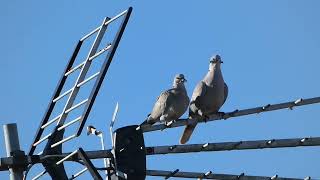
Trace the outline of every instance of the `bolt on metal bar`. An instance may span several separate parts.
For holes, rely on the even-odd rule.
[[[33,146],[36,146],[44,141],[49,138],[52,134],[53,133],[49,133],[49,134],[45,136],[41,139],[34,143]]]
[[[107,46],[106,47],[102,49],[97,53],[91,57],[90,56],[89,61],[91,61],[102,54],[106,51],[110,49],[111,48],[111,44],[107,44],[109,45]]]
[[[77,173],[73,175],[72,176],[70,179],[71,180],[76,178],[84,173],[89,169],[87,168],[85,168],[83,169]]]
[[[58,128],[58,132],[59,131],[77,122],[83,117],[81,116],[79,116],[79,117],[69,122]]]
[[[209,174],[196,172],[185,172],[179,171],[173,174],[171,171],[155,170],[147,170],[146,173],[147,176],[157,176],[166,177],[171,176],[169,177],[186,178],[192,178],[207,179],[226,180],[235,180],[239,179],[244,180],[258,180],[256,179],[263,180],[269,180],[273,178],[271,177],[276,177],[277,180],[302,180],[304,179],[294,178],[289,178],[274,176],[270,177],[262,176],[250,176],[246,175],[243,173],[239,175],[225,174],[217,174],[213,173]]]
[[[56,161],[56,165],[58,165],[62,163],[66,160],[70,158],[79,152],[77,151],[79,150],[75,150],[75,151],[71,153],[57,162]]]
[[[43,171],[41,172],[33,178],[32,179],[32,180],[36,180],[40,178],[47,173],[47,171]]]
[[[84,80],[77,85],[77,87],[80,87],[91,80],[97,77],[100,73],[101,72],[98,72],[94,74],[88,78]]]
[[[70,89],[57,97],[57,98],[54,99],[53,102],[56,102],[71,92],[72,92],[73,88]]]
[[[254,149],[275,148],[293,147],[306,146],[320,146],[320,137],[310,137],[306,138],[302,138],[284,139],[273,139],[271,144],[269,140],[261,140],[249,141],[227,142],[215,143],[195,144],[166,146],[146,147],[146,151],[147,155],[165,154],[184,153],[198,152],[219,151],[242,150]]]
[[[51,145],[51,148],[55,147],[61,144],[74,138],[77,137],[75,133],[74,135],[72,135],[66,138],[61,140],[62,141],[58,141],[58,142]]]
[[[50,125],[56,121],[60,118],[62,114],[59,115],[46,123],[40,127],[42,128],[40,129],[43,129]]]
[[[81,102],[73,106],[65,111],[65,115],[66,114],[70,112],[75,109],[84,104],[89,100],[87,99],[86,99]]]
[[[288,102],[271,105],[271,104],[264,106],[253,108],[241,110],[237,110],[230,112],[226,113],[214,114],[210,116],[208,120],[198,119],[179,119],[174,122],[169,126],[166,125],[162,123],[151,126],[149,125],[145,125],[141,126],[141,128],[144,132],[148,132],[160,130],[163,130],[167,128],[173,128],[181,126],[184,126],[188,124],[192,124],[196,122],[200,123],[218,120],[225,120],[234,117],[243,116],[252,114],[256,114],[264,112],[272,111],[282,109],[287,109],[287,108],[291,109],[296,106],[300,106],[318,103],[320,103],[320,97],[314,97],[316,98],[303,99],[299,99],[295,101]]]

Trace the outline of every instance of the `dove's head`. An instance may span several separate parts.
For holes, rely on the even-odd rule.
[[[216,68],[216,67],[220,67],[220,64],[224,62],[222,61],[220,56],[219,55],[215,55],[210,58],[209,70],[212,70]]]
[[[183,74],[177,74],[174,79],[173,86],[176,87],[180,87],[184,86],[184,84],[187,80],[185,78]]]

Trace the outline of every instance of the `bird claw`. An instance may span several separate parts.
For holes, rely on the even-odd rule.
[[[208,115],[203,115],[203,121],[206,123],[210,118]]]

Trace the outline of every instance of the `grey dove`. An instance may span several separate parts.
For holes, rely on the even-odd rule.
[[[189,98],[184,84],[186,80],[183,74],[177,74],[174,79],[173,83],[173,87],[161,93],[153,107],[152,111],[145,122],[141,124],[149,124],[151,125],[155,123],[160,121],[163,122],[169,122],[173,120],[175,120],[182,116],[186,111],[188,109],[189,103]]]
[[[224,81],[223,76],[221,70],[221,63],[223,63],[219,55],[210,58],[209,70],[205,77],[197,84],[193,92],[189,108],[189,118],[194,119],[192,118],[199,119],[207,119],[210,114],[218,113],[219,110],[226,100],[228,95],[228,87]],[[197,124],[197,122],[193,124],[188,124],[185,128],[183,133],[180,139],[180,144],[185,144],[190,138]]]

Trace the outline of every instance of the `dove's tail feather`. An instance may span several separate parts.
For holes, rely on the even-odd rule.
[[[180,139],[180,144],[185,144],[190,138],[197,124],[197,123],[195,124],[190,124],[186,126],[182,135]]]

